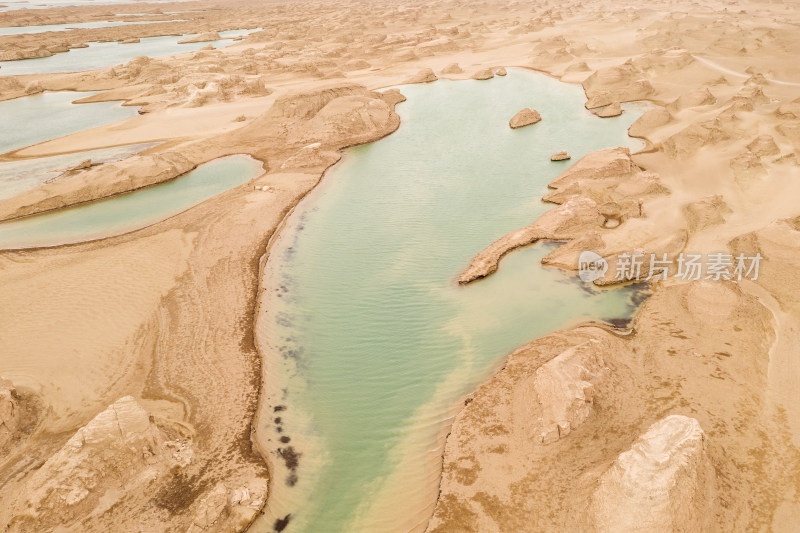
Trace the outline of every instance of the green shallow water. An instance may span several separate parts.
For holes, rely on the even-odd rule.
[[[98,93],[90,92],[57,91],[44,93],[0,102],[0,155],[8,152],[87,129],[132,117],[138,114],[137,107],[123,106],[118,102],[104,102],[85,104],[72,104],[78,100]]]
[[[637,292],[632,288],[604,291],[590,290],[562,271],[542,267],[539,261],[554,245],[536,245],[508,255],[495,276],[463,288],[454,281],[476,253],[505,233],[530,223],[552,206],[539,201],[549,182],[570,164],[549,162],[550,154],[566,148],[575,160],[589,152],[611,146],[642,147],[639,141],[627,137],[626,128],[645,110],[643,105],[630,105],[621,117],[601,120],[585,110],[582,89],[538,74],[512,68],[507,76],[485,81],[438,82],[400,88],[409,100],[396,108],[403,121],[397,133],[375,143],[351,149],[295,211],[272,247],[262,283],[266,294],[257,314],[257,339],[266,359],[265,391],[258,431],[271,457],[273,481],[267,509],[254,531],[325,532],[391,532],[423,529],[436,498],[442,440],[460,399],[488,377],[510,351],[544,334],[586,319],[629,317],[635,309]],[[537,125],[511,131],[507,120],[523,107],[535,107],[544,119]]]
[[[217,159],[202,165],[180,177],[164,183],[104,200],[100,200],[21,219],[0,223],[0,249],[30,248],[88,241],[118,235],[142,228],[177,214],[209,198],[257,177],[263,173],[262,164],[248,156],[238,155]]]

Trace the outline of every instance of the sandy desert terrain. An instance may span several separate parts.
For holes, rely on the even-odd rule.
[[[0,101],[56,90],[100,91],[89,101],[117,101],[140,108],[139,116],[3,154],[3,162],[144,142],[161,143],[121,162],[91,167],[1,202],[0,219],[8,220],[104,198],[175,178],[199,165],[225,155],[248,154],[263,163],[263,175],[166,220],[121,236],[73,245],[0,252],[0,518],[4,531],[245,531],[269,499],[269,456],[252,428],[261,389],[262,355],[254,342],[253,323],[268,242],[292,207],[311,190],[346,147],[377,140],[402,127],[393,107],[404,99],[401,90],[378,91],[399,84],[489,78],[513,67],[537,70],[584,88],[587,108],[603,117],[620,114],[619,103],[644,100],[653,105],[628,131],[648,142],[644,152],[608,149],[577,160],[551,184],[552,209],[528,226],[490,243],[455,278],[465,287],[503,268],[502,257],[539,240],[566,241],[544,260],[554,268],[577,270],[579,252],[590,249],[609,259],[609,273],[595,284],[614,284],[615,255],[635,250],[677,256],[682,252],[762,255],[760,276],[754,281],[658,281],[628,329],[592,323],[532,340],[509,356],[504,368],[465,400],[444,446],[439,494],[428,532],[551,531],[793,531],[800,522],[800,360],[800,206],[800,4],[791,2],[592,1],[588,2],[371,1],[277,2],[203,0],[196,2],[83,6],[0,12],[0,27],[99,21],[127,13],[182,21],[0,37],[0,61],[51,56],[97,41],[128,41],[161,35],[206,34],[241,28],[262,28],[231,46],[160,58],[141,57],[97,71],[0,77]]]

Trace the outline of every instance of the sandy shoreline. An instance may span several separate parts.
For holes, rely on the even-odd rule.
[[[550,264],[572,269],[583,246],[610,256],[635,247],[660,252],[741,250],[768,258],[758,285],[711,287],[706,284],[660,284],[636,320],[634,338],[622,341],[590,327],[558,332],[519,350],[477,394],[514,435],[507,440],[481,437],[481,422],[472,420],[476,399],[457,416],[443,455],[444,477],[430,531],[491,531],[524,525],[501,522],[495,513],[510,505],[536,525],[551,508],[562,518],[549,526],[603,529],[601,503],[588,515],[568,512],[577,502],[591,500],[598,482],[612,492],[611,466],[659,418],[676,411],[698,419],[710,442],[696,464],[714,464],[717,492],[703,508],[732,530],[757,525],[783,531],[800,512],[800,488],[776,464],[796,466],[800,415],[786,405],[798,378],[790,354],[798,318],[793,272],[798,248],[795,206],[799,112],[793,99],[799,73],[782,54],[796,43],[779,17],[794,21],[790,5],[770,4],[771,13],[751,22],[748,15],[712,7],[677,15],[679,5],[637,10],[598,4],[564,6],[561,12],[519,5],[502,8],[434,4],[354,13],[359,25],[386,18],[382,36],[324,22],[335,7],[309,5],[308,18],[322,21],[314,32],[273,6],[257,7],[241,2],[215,28],[254,23],[267,29],[224,51],[202,51],[85,73],[0,78],[0,100],[55,89],[110,90],[104,97],[143,106],[145,115],[26,148],[8,157],[15,159],[157,140],[167,143],[146,152],[150,156],[174,150],[195,165],[233,153],[247,153],[266,163],[267,173],[254,181],[273,193],[240,186],[153,226],[111,239],[50,249],[0,253],[3,301],[21,313],[0,319],[5,356],[0,374],[15,385],[21,408],[37,412],[37,423],[11,435],[16,451],[0,464],[0,497],[11,503],[0,517],[13,530],[54,527],[57,512],[90,531],[131,524],[154,492],[163,496],[141,519],[151,527],[245,529],[263,507],[271,479],[252,446],[260,447],[251,419],[257,420],[263,368],[253,332],[270,242],[298,202],[321,180],[344,147],[376,140],[399,126],[392,109],[397,99],[368,91],[401,84],[429,67],[441,78],[467,79],[482,69],[517,65],[584,86],[589,108],[643,99],[668,112],[634,125],[648,148],[627,158],[636,169],[621,173],[597,163],[589,176],[553,190],[559,202],[536,226],[536,237],[572,240],[548,256]],[[153,460],[131,486],[89,462],[79,466],[99,488],[115,491],[117,506],[86,499],[74,504],[43,498],[48,485],[36,474],[59,466],[67,439],[124,395],[134,396],[154,421],[146,434],[156,442]],[[601,342],[603,362],[620,372],[593,383],[599,414],[547,449],[519,437],[536,421],[509,417],[497,392],[533,375],[575,340]],[[546,496],[513,476],[489,475],[485,472],[537,456],[568,469],[591,468],[575,491]],[[775,486],[748,515],[743,484],[762,487],[757,471]],[[621,224],[609,228],[597,222],[598,205],[617,203]],[[698,323],[682,324],[684,340],[665,332],[657,324],[677,322],[687,308]],[[637,397],[622,408],[617,395],[603,388],[606,378]],[[68,32],[73,43],[118,31],[106,28]],[[702,380],[715,379],[744,391],[736,401]],[[458,457],[468,455],[486,467],[472,479]],[[71,203],[103,197],[98,191],[74,187]],[[736,346],[719,347],[730,334],[728,319],[743,330]],[[54,36],[21,38],[19,46],[49,46]],[[19,451],[53,458],[43,466],[24,462]],[[759,431],[779,436],[784,452],[765,442]],[[591,454],[581,445],[600,438],[608,446]],[[450,62],[462,65],[462,74],[439,74]],[[179,27],[211,32],[205,20]],[[38,23],[57,20],[62,10],[47,11]],[[131,26],[131,37],[162,29]],[[645,198],[643,218],[632,213],[638,198]],[[557,483],[556,467],[537,475]],[[540,344],[548,348],[529,360],[524,355]],[[743,312],[760,318],[756,325],[740,321]],[[507,374],[518,360],[524,369],[512,379]],[[678,358],[664,363],[668,350],[684,350]],[[508,454],[488,453],[489,446],[507,446]],[[688,384],[680,385],[680,368],[689,369]],[[670,378],[659,384],[653,365]],[[603,434],[604,422],[616,428],[614,435]],[[727,301],[722,319],[714,307]],[[760,449],[758,465],[746,460]],[[108,8],[91,5],[95,17]],[[620,359],[615,351],[640,355]],[[747,465],[738,475],[731,464]]]

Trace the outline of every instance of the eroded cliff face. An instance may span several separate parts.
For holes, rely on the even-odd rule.
[[[21,423],[21,410],[16,389],[10,381],[0,378],[0,451],[5,451],[6,446],[12,441],[17,434]]]
[[[775,340],[771,312],[735,283],[702,281],[683,284],[659,285],[635,318],[631,334],[622,336],[598,327],[585,326],[545,336],[510,354],[504,368],[473,395],[456,418],[445,449],[440,497],[428,532],[545,531],[729,531],[766,520],[795,481],[793,470],[783,470],[781,464],[799,464],[800,458],[778,409],[767,398],[769,354]],[[752,494],[763,494],[759,512],[752,509]]]
[[[182,470],[193,462],[195,453],[190,439],[172,436],[154,423],[153,418],[132,396],[119,399],[81,428],[22,483],[16,493],[5,498],[3,515],[8,531],[19,532],[51,530],[59,526],[82,523],[89,527],[105,513],[115,514],[111,509],[118,505],[123,507],[130,503],[129,494],[149,494],[160,486],[166,478]],[[221,527],[241,529],[250,522],[263,504],[266,494],[266,480],[254,480],[243,487],[226,487],[222,482],[202,501],[192,520],[192,525],[204,530],[216,531]]]
[[[706,436],[696,419],[680,415],[670,415],[655,423],[632,445],[631,449],[621,454],[601,477],[597,488],[591,498],[589,521],[594,531],[603,532],[631,531],[656,532],[695,531],[711,532],[719,530],[714,518],[714,507],[716,503],[716,473],[707,453]]]

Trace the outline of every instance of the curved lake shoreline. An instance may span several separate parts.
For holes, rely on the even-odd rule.
[[[490,375],[504,354],[533,337],[584,318],[625,316],[633,310],[624,291],[600,293],[610,306],[606,312],[567,317],[568,310],[550,314],[548,324],[523,327],[527,307],[525,286],[540,292],[542,288],[523,281],[531,264],[550,280],[549,286],[570,286],[570,275],[537,265],[547,247],[532,247],[509,260],[503,275],[463,291],[453,285],[459,261],[443,253],[442,245],[454,234],[475,244],[461,243],[459,255],[463,264],[476,245],[512,220],[529,220],[549,207],[538,201],[525,170],[547,153],[542,175],[535,178],[540,196],[563,164],[549,164],[549,154],[565,147],[578,156],[609,144],[567,144],[572,120],[583,118],[604,129],[619,123],[620,143],[633,142],[624,134],[635,113],[625,113],[622,121],[596,118],[584,109],[581,90],[541,75],[514,69],[508,77],[486,82],[438,82],[432,85],[402,87],[410,102],[397,107],[404,121],[400,130],[383,141],[350,150],[327,178],[298,206],[272,244],[264,272],[263,290],[272,295],[260,304],[256,328],[265,359],[264,391],[284,391],[262,400],[262,418],[256,428],[262,445],[271,439],[272,490],[265,520],[259,520],[257,531],[267,531],[291,514],[289,531],[313,530],[323,523],[332,530],[389,530],[390,524],[406,523],[412,531],[424,526],[438,482],[435,464],[441,452],[424,453],[425,449],[439,450],[455,402]],[[376,396],[358,395],[340,399],[325,394],[351,379],[381,398],[391,389],[428,400],[412,410],[397,404],[385,411],[369,413]],[[399,368],[374,368],[374,359],[330,362],[308,374],[316,363],[303,354],[313,353],[326,360],[338,350],[351,351],[360,347],[382,347]],[[513,176],[500,198],[515,205],[499,220],[488,223],[477,214],[483,209],[488,216],[496,209],[479,205],[497,188],[479,178],[506,173]],[[487,125],[493,136],[510,145],[511,154],[545,135],[550,140],[515,165],[492,153],[476,128]],[[448,369],[428,360],[407,360],[391,346],[408,346],[409,333],[421,350],[463,355],[471,363]],[[436,217],[431,197],[438,184],[418,177],[444,171],[447,184],[442,192],[455,209],[469,214],[466,220]],[[434,340],[423,330],[438,319],[424,306],[449,292],[442,303],[463,311],[435,329],[447,331],[448,340]],[[507,120],[518,108],[530,105],[542,111],[543,123],[518,131],[508,131]],[[498,334],[496,318],[485,309],[470,317],[487,302],[503,300],[505,294],[509,322],[518,324],[516,335]],[[307,266],[321,260],[322,249],[335,250],[337,258],[325,257],[325,270],[347,275],[359,271],[356,279],[333,281],[327,275],[312,275]],[[360,307],[359,300],[377,305],[376,295],[360,289],[384,282],[393,294],[371,313]],[[398,461],[429,455],[431,464],[406,476],[397,466]],[[407,228],[415,235],[409,250],[396,250],[386,243]],[[380,162],[391,184],[370,180],[363,175],[376,175],[359,158]],[[462,132],[468,144],[449,153],[442,132]],[[427,268],[443,261],[447,266],[429,286]],[[357,332],[336,318],[343,313],[356,312]],[[390,495],[399,489],[408,496],[406,505],[399,510]],[[381,474],[361,478],[370,461],[379,461]],[[565,93],[562,111],[541,100]],[[344,453],[350,458],[330,471],[331,456]],[[314,222],[321,211],[339,213],[335,220]],[[363,235],[378,220],[386,227],[375,236]],[[475,345],[474,332],[487,328],[494,332]],[[385,451],[367,452],[370,445],[391,446],[391,460]],[[315,250],[306,252],[309,232],[317,233]],[[358,191],[378,188],[370,201],[358,197]],[[336,445],[326,441],[333,423],[337,425]],[[386,374],[401,380],[388,387],[379,380]],[[526,96],[526,83],[547,95]],[[372,495],[367,500],[342,489],[354,482],[353,493]],[[478,97],[471,105],[463,102],[473,90]],[[367,211],[348,222],[346,215],[358,210]],[[480,180],[464,187],[464,175]],[[324,325],[315,310],[333,321]],[[341,259],[358,257],[358,267]],[[356,426],[341,421],[341,416],[351,417]],[[310,414],[324,403],[325,413]],[[324,480],[322,490],[310,477]],[[391,335],[385,328],[399,325]],[[311,343],[302,337],[319,336]],[[419,158],[421,148],[430,154]],[[460,124],[447,123],[457,116]],[[318,296],[328,291],[330,300]],[[401,426],[409,433],[396,433]]]

